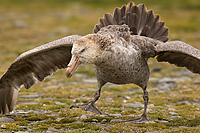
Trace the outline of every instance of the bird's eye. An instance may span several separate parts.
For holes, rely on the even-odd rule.
[[[80,51],[81,53],[85,51],[86,49],[85,48]]]

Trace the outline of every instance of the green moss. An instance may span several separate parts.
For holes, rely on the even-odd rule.
[[[58,122],[59,124],[66,123],[71,123],[76,121],[76,119],[74,118],[65,118],[63,119],[62,119]]]
[[[27,118],[27,120],[32,121],[39,121],[47,119],[47,117],[45,116],[37,115],[39,116],[35,115],[37,116],[31,116]]]
[[[172,124],[169,125],[178,126],[184,126],[191,127],[195,127],[199,125],[200,125],[200,117],[195,115],[196,116],[192,116],[194,117],[188,119],[188,116],[186,117],[181,118],[174,120],[171,121]]]
[[[100,117],[94,116],[96,117],[87,118],[89,119],[84,119],[83,122],[106,122],[106,123],[111,121],[113,118],[111,117]]]

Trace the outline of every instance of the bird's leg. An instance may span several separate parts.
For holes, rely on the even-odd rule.
[[[95,92],[94,99],[89,102],[85,104],[78,105],[74,105],[70,106],[70,109],[75,108],[81,108],[85,110],[85,111],[89,111],[95,113],[102,114],[102,112],[97,109],[94,104],[99,98],[100,96],[101,89],[100,87],[96,93]]]
[[[95,113],[102,114],[101,110],[100,112],[99,109],[96,108],[94,104],[100,97],[101,89],[102,87],[105,83],[100,84],[102,83],[98,83],[98,89],[94,96],[94,99],[89,102],[85,104],[78,105],[74,105],[70,106],[70,109],[75,108],[81,108],[85,110],[85,111],[89,111]]]
[[[128,122],[143,123],[148,123],[149,121],[147,118],[147,113],[146,115],[147,110],[148,100],[149,100],[148,93],[146,89],[146,86],[143,90],[144,94],[143,93],[144,105],[144,110],[142,115],[138,118],[133,119],[124,121],[121,122]]]
[[[148,93],[146,89],[146,86],[144,90],[143,88],[144,95],[143,93],[144,105],[144,111],[142,115],[141,116],[141,120],[144,121],[149,121],[147,118],[147,113],[146,115],[147,110],[148,100],[149,100]]]

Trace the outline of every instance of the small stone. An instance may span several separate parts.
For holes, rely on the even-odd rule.
[[[56,118],[56,121],[59,121],[65,118],[63,117],[59,118]]]
[[[2,129],[6,129],[6,125],[4,124],[3,123],[0,127]]]
[[[85,77],[87,75],[80,73],[75,73],[74,76],[80,78]]]
[[[51,127],[49,127],[46,133],[52,133],[59,132],[59,130]]]
[[[180,101],[179,103],[186,105],[191,105],[191,102],[187,101]]]
[[[47,116],[59,117],[58,116],[58,114],[47,114]]]
[[[161,90],[161,92],[164,90],[168,90],[173,89],[178,87],[176,83],[159,83],[157,86],[157,88],[161,89],[160,90],[159,89],[159,93],[160,91]]]
[[[188,91],[189,92],[193,91],[193,89],[189,88],[187,89],[182,90],[184,91]]]
[[[105,98],[106,101],[113,101],[113,98]]]
[[[91,88],[87,88],[88,91],[97,91],[97,89]]]
[[[11,118],[5,117],[1,117],[0,119],[0,123],[15,123],[15,121]]]
[[[40,123],[43,123],[49,121],[47,120],[41,120],[36,122]]]
[[[174,111],[176,109],[170,108],[168,108],[168,111]]]
[[[42,98],[45,100],[53,100],[57,98],[45,97],[47,98]]]
[[[123,104],[123,107],[128,108],[143,108],[144,105],[140,102],[137,102],[133,103],[129,103]]]
[[[153,67],[152,70],[154,72],[159,72],[163,69],[160,67]]]
[[[19,114],[23,114],[23,115],[28,113],[30,113],[24,110],[16,110],[16,113]]]
[[[128,96],[118,95],[118,97],[122,97],[123,99],[128,100],[132,98]]]
[[[154,83],[152,84],[157,84],[159,82],[159,78],[151,77],[150,76],[149,82]]]
[[[92,119],[93,122],[98,122],[98,120],[96,119]]]
[[[175,116],[173,115],[177,115],[177,113],[175,112],[169,112],[169,114]]]
[[[34,102],[23,102],[25,103],[21,103],[19,104],[26,105],[38,105],[38,103]]]
[[[198,78],[196,79],[191,83],[194,84],[200,84],[200,78]]]
[[[200,102],[195,102],[197,101],[193,102],[192,101],[192,105],[200,105]]]
[[[187,69],[183,68],[181,70],[177,71],[174,72],[176,76],[190,76],[194,74],[195,73],[193,73]]]
[[[88,84],[97,84],[97,79],[85,79],[84,78],[83,83]]]
[[[133,94],[137,92],[140,92],[140,90],[136,89],[132,89],[124,93],[127,94]]]
[[[184,126],[179,126],[179,128],[188,128],[190,127]]]
[[[78,85],[80,83],[76,82],[70,82],[71,85]]]
[[[80,92],[84,92],[86,91],[82,89],[78,89],[75,91]]]
[[[48,86],[47,86],[43,89],[46,91],[53,89],[56,89],[60,87],[61,86],[55,85],[50,85]]]
[[[174,119],[181,118],[181,116],[170,116],[170,118]]]
[[[56,105],[67,105],[65,103],[59,102],[57,101],[53,103]]]
[[[132,98],[129,96],[123,96],[124,99],[129,100]]]
[[[169,121],[170,120],[159,119],[154,121],[156,122],[160,123],[158,122],[163,123],[168,123]]]
[[[22,130],[25,129],[29,129],[25,126],[19,126]]]
[[[121,117],[123,115],[119,114],[109,114],[110,116],[115,117]]]
[[[90,118],[88,116],[84,115],[83,115],[79,118],[83,120],[84,119]]]
[[[125,120],[120,119],[114,119],[109,122],[121,122]]]
[[[144,132],[147,133],[161,133],[158,131],[153,131],[151,132]]]
[[[166,77],[161,79],[160,79],[158,83],[157,88],[161,89],[161,92],[163,90],[167,90],[177,88],[178,87],[175,81],[176,81],[175,78]]]
[[[39,95],[19,95],[19,97],[26,98],[39,98],[41,96]]]
[[[75,99],[73,99],[72,102],[75,103],[78,101]]]
[[[193,84],[200,84],[200,81],[195,81],[193,82],[191,83]]]
[[[110,88],[118,86],[117,84],[110,83],[106,83],[105,86]]]
[[[184,76],[182,77],[180,77],[175,79],[177,83],[180,83],[188,81],[192,81],[192,79],[188,77]]]
[[[107,122],[107,119],[104,119],[100,122]]]
[[[109,115],[105,114],[101,114],[103,115],[99,115],[99,117],[107,117]]]
[[[160,78],[159,83],[175,83],[175,79],[174,78],[166,77],[161,79]]]
[[[150,108],[154,107],[154,104],[150,104],[149,103],[148,108]]]
[[[150,88],[149,87],[148,92],[158,92],[159,91],[158,88]]]

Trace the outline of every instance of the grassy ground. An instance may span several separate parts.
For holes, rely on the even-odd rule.
[[[147,132],[155,131],[170,132],[198,132],[200,129],[200,104],[181,104],[179,101],[200,102],[200,84],[192,84],[194,81],[199,79],[199,75],[188,75],[193,80],[180,83],[175,89],[171,90],[167,93],[150,92],[150,107],[148,114],[149,120],[155,120],[159,118],[169,119],[171,121],[166,123],[157,122],[159,123],[139,124],[129,123],[109,122],[114,118],[108,117],[103,117],[77,109],[70,110],[69,106],[74,103],[85,102],[89,101],[93,96],[94,92],[87,88],[97,88],[96,84],[83,83],[85,78],[95,78],[93,67],[90,65],[80,67],[80,69],[76,72],[84,76],[74,76],[70,79],[66,79],[64,70],[59,71],[51,77],[46,79],[43,83],[38,83],[28,90],[21,89],[20,95],[41,95],[37,98],[28,98],[19,97],[16,111],[26,111],[33,110],[25,114],[13,117],[16,123],[10,124],[3,124],[7,129],[0,129],[0,131],[47,131],[49,127],[56,129],[62,132]],[[14,59],[20,54],[25,51],[40,45],[65,36],[73,34],[85,35],[92,32],[94,25],[98,23],[98,19],[108,12],[111,14],[116,6],[120,7],[130,1],[126,0],[72,0],[74,1],[66,0],[36,0],[32,1],[22,0],[17,0],[13,1],[7,0],[0,0],[0,7],[0,74],[3,74]],[[155,14],[160,14],[161,18],[170,29],[170,40],[181,40],[195,47],[200,49],[200,0],[143,0],[145,1],[136,0],[135,4],[144,3],[150,9],[154,10]],[[143,102],[142,95],[142,90],[138,87],[134,85],[123,85],[121,86],[106,86],[103,90],[101,99],[97,102],[97,106],[104,112],[111,114],[122,114],[117,119],[128,119],[139,116],[142,112],[142,108],[127,108],[121,107],[125,102],[121,95],[132,98],[125,101],[128,103]],[[160,78],[165,77],[179,77],[176,73],[180,69],[166,63],[158,63],[152,58],[149,62],[151,68],[156,67],[161,67],[160,73],[152,72],[152,77]],[[169,108],[176,112],[176,116],[182,117],[175,119],[170,118],[170,112]],[[148,89],[156,88],[156,84],[149,83]],[[84,114],[91,117],[87,119],[79,119]],[[33,102],[38,104],[33,105],[23,104],[25,102]],[[128,91],[133,89],[137,91],[132,94],[127,94]],[[65,105],[56,105],[55,102],[61,102]],[[108,102],[106,99],[108,97],[114,99]],[[22,128],[24,126],[27,128]]]

